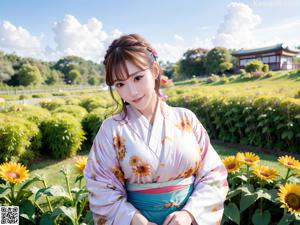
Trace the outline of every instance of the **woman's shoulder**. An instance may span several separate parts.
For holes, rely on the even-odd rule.
[[[127,121],[123,119],[120,114],[115,114],[117,115],[112,115],[107,118],[103,121],[101,125],[98,133],[101,132],[99,133],[103,132],[107,134],[112,133],[113,133],[117,130],[118,130],[123,126],[121,125]]]
[[[172,107],[174,106],[171,107],[173,115],[180,117],[184,116],[185,117],[189,117],[187,118],[194,117],[192,118],[196,117],[194,112],[189,109],[182,107]]]

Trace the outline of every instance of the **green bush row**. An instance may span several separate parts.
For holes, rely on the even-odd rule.
[[[186,107],[192,110],[197,116],[201,122],[206,128],[209,133],[211,138],[221,140],[225,142],[236,143],[261,147],[273,148],[285,151],[300,153],[300,104],[297,100],[290,98],[281,99],[277,97],[266,96],[257,98],[253,97],[230,97],[210,96],[212,97],[194,95],[188,96],[181,95],[169,99],[169,105]]]

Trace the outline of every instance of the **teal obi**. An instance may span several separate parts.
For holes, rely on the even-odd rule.
[[[193,191],[193,187],[194,177],[193,177],[179,179],[165,182],[157,183],[142,184],[128,183],[126,184],[127,194],[127,199],[135,208],[139,210],[141,214],[145,216],[149,221],[157,224],[162,225],[167,216],[172,212],[179,211],[183,208]]]

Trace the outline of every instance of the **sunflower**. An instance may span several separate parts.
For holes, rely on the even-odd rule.
[[[97,225],[105,225],[107,222],[107,220],[105,216],[104,215],[100,215],[97,220]]]
[[[194,172],[194,168],[190,167],[190,168],[186,170],[183,174],[183,177],[186,178],[191,177],[192,176]]]
[[[260,160],[259,156],[251,152],[247,152],[243,153],[239,152],[238,154],[237,152],[236,158],[238,162],[247,164],[249,166],[256,164]]]
[[[129,164],[132,166],[136,166],[140,160],[138,156],[135,155],[131,156],[131,157],[129,161]]]
[[[133,171],[136,176],[149,176],[150,174],[151,169],[150,165],[144,162],[140,162],[137,166],[133,167]]]
[[[126,150],[124,145],[123,147],[119,148],[117,152],[117,159],[120,161],[122,161],[124,158],[126,154]]]
[[[86,165],[87,161],[88,158],[85,156],[81,156],[77,158],[75,163],[75,167],[78,173],[82,175],[83,173],[83,171]]]
[[[113,174],[115,175],[118,180],[122,183],[124,183],[125,180],[123,171],[122,170],[119,166],[114,166],[112,169]]]
[[[278,158],[278,162],[290,169],[296,169],[300,170],[300,162],[293,157],[285,155],[286,156],[282,156]]]
[[[237,160],[235,156],[229,156],[225,158],[222,161],[226,168],[229,174],[230,173],[234,173],[239,172],[240,168],[240,164]]]
[[[286,183],[286,184],[280,187],[278,195],[279,200],[282,204],[282,206],[280,207],[287,208],[289,212],[300,215],[300,185],[295,183]]]
[[[268,167],[268,166],[261,165],[257,165],[253,167],[253,172],[256,176],[262,180],[269,182],[273,182],[278,176],[278,171],[277,173],[276,169]]]
[[[192,127],[190,121],[186,118],[182,118],[180,122],[177,124],[176,123],[176,127],[180,129],[181,130],[190,132],[192,131]]]
[[[11,162],[7,162],[0,165],[0,176],[5,180],[13,184],[17,184],[22,182],[28,179],[28,172],[27,168],[19,163]]]
[[[113,137],[113,147],[117,150],[124,147],[125,145],[125,139],[119,135],[115,135],[117,136]]]

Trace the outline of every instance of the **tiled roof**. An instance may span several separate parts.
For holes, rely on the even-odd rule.
[[[300,50],[289,48],[288,46],[284,46],[281,42],[281,44],[277,44],[272,46],[262,47],[263,48],[247,49],[243,49],[236,51],[231,54],[234,56],[247,55],[257,53],[264,53],[271,52],[279,50],[284,50],[296,53],[300,52],[298,51]]]

